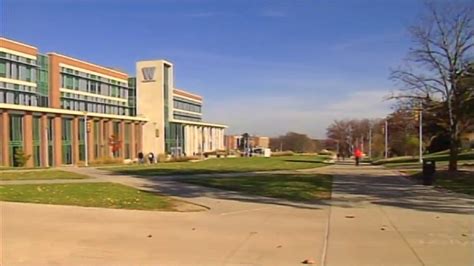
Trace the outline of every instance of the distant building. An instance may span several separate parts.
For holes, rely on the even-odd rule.
[[[257,136],[253,136],[250,138],[250,142],[253,147],[269,148],[270,137]]]
[[[241,146],[242,139],[242,135],[226,135],[224,141],[226,149],[230,150],[237,149]],[[270,137],[258,136],[250,136],[249,139],[249,146],[254,147],[269,148]]]

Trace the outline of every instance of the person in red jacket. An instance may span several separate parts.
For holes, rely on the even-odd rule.
[[[360,149],[358,148],[356,148],[354,152],[355,161],[355,165],[358,166],[359,166],[359,163],[362,156],[362,153]]]

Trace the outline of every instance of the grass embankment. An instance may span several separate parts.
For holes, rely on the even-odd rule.
[[[230,177],[219,177],[191,178],[181,179],[178,181],[226,190],[237,191],[249,194],[269,197],[280,198],[295,201],[311,201],[323,199],[328,199],[331,197],[332,181],[332,176],[328,175],[302,174],[295,175],[283,174],[272,174],[274,175],[261,174],[261,175]]]
[[[284,156],[278,157],[265,158],[261,157],[239,158],[228,158],[210,159],[198,162],[179,162],[161,163],[150,165],[136,165],[117,167],[109,167],[104,169],[122,174],[145,176],[168,175],[182,175],[197,174],[247,172],[259,171],[286,170],[303,169],[320,167],[326,165],[323,161],[328,158],[325,156]]]
[[[59,170],[35,170],[31,171],[21,170],[16,171],[0,171],[0,180],[4,181],[11,180],[43,180],[64,179],[84,179],[89,178],[88,176]]]
[[[419,158],[411,156],[402,156],[400,157],[396,157],[385,159],[376,160],[371,164],[378,165],[382,165],[389,168],[419,168],[422,166],[419,162]],[[437,165],[446,166],[449,159],[449,153],[446,151],[436,153],[424,155],[422,158],[436,161]],[[469,152],[465,152],[458,155],[458,164],[460,165],[467,164],[471,164],[474,160],[474,150]]]
[[[474,195],[474,172],[470,171],[460,171],[452,172],[445,170],[437,171],[435,172],[435,177],[434,186],[450,190],[455,192],[462,193],[470,195]],[[421,181],[423,176],[421,171],[413,170],[408,171],[404,171],[411,178]]]
[[[173,199],[149,192],[142,191],[123,185],[111,183],[77,183],[75,184],[47,184],[35,185],[31,184],[25,185],[6,185],[0,186],[0,200],[6,201],[51,204],[62,205],[71,205],[89,207],[96,207],[122,209],[147,210],[166,210],[164,211],[174,210],[175,202]]]

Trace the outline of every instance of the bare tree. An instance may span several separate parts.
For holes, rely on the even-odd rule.
[[[466,76],[469,64],[473,61],[474,37],[474,7],[472,3],[460,2],[451,3],[443,2],[427,3],[426,12],[421,18],[419,24],[408,29],[413,41],[413,46],[408,54],[406,66],[392,72],[392,77],[403,86],[399,93],[393,97],[400,99],[410,99],[416,102],[430,102],[430,105],[425,105],[425,111],[443,108],[447,113],[443,122],[450,136],[450,153],[449,170],[457,170],[457,158],[461,133],[472,123],[472,119],[465,115],[465,107],[468,101],[471,101],[473,89],[466,86],[460,86],[461,79]]]

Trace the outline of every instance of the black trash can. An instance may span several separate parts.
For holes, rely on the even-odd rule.
[[[436,171],[436,164],[434,160],[425,160],[427,159],[423,160],[423,185],[432,185],[434,181],[434,175]]]

